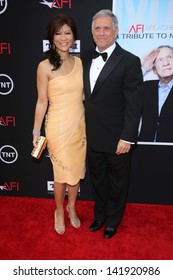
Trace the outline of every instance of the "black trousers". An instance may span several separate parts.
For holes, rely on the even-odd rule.
[[[115,153],[98,152],[89,147],[88,148],[88,159],[90,176],[93,189],[93,193],[95,202],[94,209],[94,216],[95,220],[104,221],[107,226],[118,226],[122,220],[125,208],[128,188],[130,172],[131,155],[131,151],[128,153],[120,155],[116,155]]]

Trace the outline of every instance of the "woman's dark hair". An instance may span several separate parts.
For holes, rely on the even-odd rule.
[[[56,15],[48,22],[47,27],[47,40],[49,40],[50,45],[50,49],[44,53],[44,57],[49,59],[50,64],[54,65],[53,66],[53,71],[58,69],[61,66],[62,62],[60,56],[57,51],[56,48],[56,47],[53,42],[54,35],[55,35],[57,31],[59,31],[62,26],[66,24],[67,25],[71,28],[73,35],[75,41],[77,38],[77,28],[75,22],[71,16],[65,14],[59,13]]]

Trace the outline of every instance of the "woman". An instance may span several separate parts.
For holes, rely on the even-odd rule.
[[[63,234],[65,231],[64,206],[64,201],[67,183],[68,185],[68,203],[66,209],[72,226],[76,228],[80,227],[81,223],[75,209],[76,200],[78,192],[80,179],[84,179],[85,173],[86,139],[85,130],[84,110],[83,101],[83,95],[82,64],[80,58],[70,55],[69,51],[77,37],[77,32],[74,20],[70,16],[59,13],[50,20],[47,26],[47,36],[50,43],[50,48],[45,54],[45,59],[39,63],[37,71],[37,83],[38,97],[36,105],[35,112],[33,135],[33,146],[36,147],[43,120],[47,111],[45,126],[46,137],[48,141],[47,145],[53,167],[54,179],[54,193],[56,208],[54,215],[54,225],[55,231],[59,234]]]

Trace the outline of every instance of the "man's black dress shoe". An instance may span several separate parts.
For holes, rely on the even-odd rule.
[[[105,227],[104,233],[104,237],[106,238],[110,238],[114,236],[116,234],[117,228],[115,227],[107,227],[109,226]]]
[[[104,222],[100,221],[96,221],[92,222],[92,223],[89,228],[90,231],[94,231],[93,232],[98,230],[101,229],[102,225],[103,227]]]

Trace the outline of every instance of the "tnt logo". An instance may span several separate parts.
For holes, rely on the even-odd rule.
[[[0,14],[4,13],[7,7],[7,0],[0,0]]]
[[[4,163],[11,164],[15,162],[18,158],[18,153],[16,149],[12,146],[9,145],[5,145],[1,147],[0,150],[0,158]]]
[[[14,85],[13,81],[8,75],[4,74],[0,74],[0,94],[2,95],[6,95],[10,93],[11,93],[12,89],[13,91]]]

